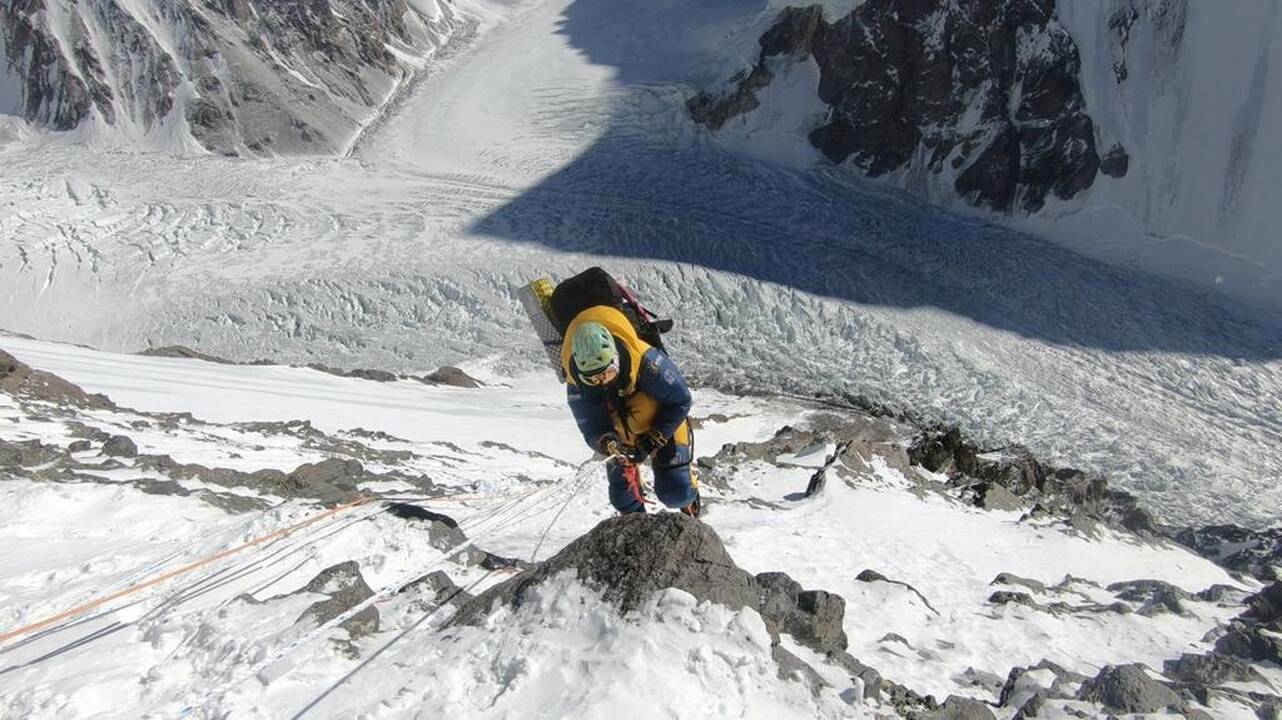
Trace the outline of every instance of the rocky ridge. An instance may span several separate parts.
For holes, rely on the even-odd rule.
[[[140,136],[187,132],[203,150],[222,154],[330,154],[343,151],[422,62],[455,37],[470,33],[470,25],[449,2],[376,1],[230,0],[226,2],[127,3],[116,0],[0,0],[0,74],[13,78],[12,110],[34,124],[54,130],[71,130],[90,120]]]

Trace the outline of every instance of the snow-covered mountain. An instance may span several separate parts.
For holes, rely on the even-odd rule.
[[[86,137],[187,152],[207,151],[223,154],[331,154],[345,151],[402,85],[437,51],[471,26],[457,15],[454,3],[431,0],[326,1],[280,0],[230,0],[221,3],[184,0],[5,0],[0,3],[0,114],[12,114],[53,130],[78,130]]]
[[[0,561],[0,713],[17,717],[423,717],[565,716],[1051,718],[1175,712],[1187,717],[1256,720],[1277,712],[1282,678],[1278,667],[1279,549],[1260,546],[1257,565],[1236,565],[1204,543],[1205,554],[1246,572],[1234,573],[1095,501],[1105,488],[1066,471],[1040,476],[1025,459],[973,454],[953,437],[923,436],[909,424],[853,410],[776,397],[697,392],[699,466],[709,513],[703,525],[677,514],[612,519],[599,464],[583,446],[551,371],[507,377],[479,362],[463,368],[486,384],[429,385],[412,378],[374,380],[282,366],[241,366],[180,357],[118,355],[4,335],[0,360],[0,498],[7,510]],[[1250,545],[1238,536],[1220,550]]]
[[[1140,495],[1164,521],[1271,526],[1282,490],[1277,449],[1282,442],[1282,321],[1145,274],[1083,258],[1035,237],[941,211],[838,170],[799,171],[724,150],[687,116],[686,103],[697,87],[712,88],[726,50],[745,40],[754,64],[760,36],[778,17],[754,1],[715,3],[531,0],[469,5],[478,30],[457,52],[436,54],[412,89],[346,158],[176,156],[72,142],[77,136],[0,122],[0,328],[118,351],[179,344],[235,359],[383,368],[400,372],[495,355],[510,369],[540,361],[513,293],[536,276],[562,277],[597,263],[626,278],[656,308],[677,318],[682,365],[710,386],[858,398],[928,420],[958,425],[984,446],[1026,445],[1041,457],[1099,472]],[[812,154],[805,133],[790,135]]]
[[[1273,39],[1282,29],[1277,2],[1248,0],[1224,4],[1169,0],[948,2],[889,0],[808,4],[772,3],[754,19],[730,26],[720,78],[701,86],[690,102],[691,114],[730,147],[811,165],[822,156],[946,206],[972,205],[1015,215],[1010,221],[1097,257],[1193,281],[1203,286],[1276,306],[1282,302],[1282,243],[1277,242],[1277,188],[1282,186],[1282,143],[1262,129],[1282,124],[1282,85],[1273,78],[1282,64],[1282,49]],[[812,155],[778,149],[801,142],[814,147]]]

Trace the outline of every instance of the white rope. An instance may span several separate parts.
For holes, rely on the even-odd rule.
[[[184,715],[203,709],[211,702],[220,699],[229,691],[292,653],[300,647],[313,641],[368,608],[403,589],[407,585],[453,558],[474,547],[476,543],[510,524],[514,510],[517,520],[525,519],[532,504],[524,502],[542,493],[544,497],[532,502],[536,505],[554,496],[556,491],[572,483],[580,482],[596,469],[597,463],[590,463],[576,475],[548,486],[533,490],[508,502],[491,512],[483,513],[483,517],[475,523],[478,526],[494,520],[494,525],[478,533],[426,566],[418,568],[378,591],[366,599],[307,633],[291,641],[202,697],[197,705],[190,705],[183,710]]]

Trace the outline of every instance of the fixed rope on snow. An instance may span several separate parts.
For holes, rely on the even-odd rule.
[[[236,546],[146,580],[27,625],[0,634],[0,643],[77,616],[115,600],[127,596],[185,574],[242,551],[276,538],[284,536],[341,512],[370,502],[374,498],[363,496],[354,501],[331,508],[290,526],[256,538]]]
[[[203,708],[250,678],[282,660],[300,647],[313,641],[368,608],[386,599],[429,571],[470,549],[479,541],[517,520],[532,516],[530,509],[556,495],[555,491],[573,483],[581,484],[597,467],[597,463],[590,463],[575,475],[543,488],[536,488],[486,513],[476,526],[493,520],[493,526],[471,537],[428,565],[409,573],[309,632],[295,639],[204,696],[199,703],[186,707],[182,713],[187,714]],[[546,496],[526,505],[526,501],[542,492]],[[505,516],[511,515],[517,510],[515,518]]]
[[[136,583],[37,621],[0,634],[0,644],[51,626],[63,621],[75,618],[118,599],[132,595],[267,542],[293,534],[297,531],[350,509],[365,505],[375,500],[381,501],[387,499],[370,496],[362,496],[353,501],[339,505],[311,516],[295,524],[252,539],[241,544]],[[421,498],[433,501],[463,501],[499,497],[492,494],[461,493],[453,495]]]

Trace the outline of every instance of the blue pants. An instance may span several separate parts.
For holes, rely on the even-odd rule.
[[[655,491],[660,501],[669,508],[678,509],[688,506],[695,498],[695,492],[691,482],[690,465],[692,457],[692,446],[670,442],[653,455],[651,462],[655,477]],[[609,496],[612,504],[620,513],[645,512],[645,505],[636,498],[628,487],[623,467],[617,461],[608,464]]]

